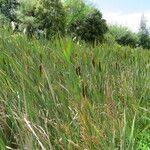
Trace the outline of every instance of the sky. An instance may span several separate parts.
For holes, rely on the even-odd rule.
[[[103,18],[106,19],[108,23],[112,24],[116,24],[128,27],[131,31],[136,32],[138,32],[139,28],[139,26],[142,14],[144,14],[145,17],[147,21],[147,24],[150,28],[150,0],[86,0],[91,3],[101,11],[103,15]]]

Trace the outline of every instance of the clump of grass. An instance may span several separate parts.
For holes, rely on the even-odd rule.
[[[52,41],[30,39],[18,34],[10,35],[4,32],[0,39],[0,47],[1,51],[0,60],[0,101],[1,107],[0,120],[0,149],[12,148],[13,149],[66,149],[87,149],[92,150],[97,149],[124,150],[139,149],[143,143],[148,149],[149,143],[144,141],[149,135],[142,131],[149,131],[150,117],[150,112],[149,108],[150,104],[150,71],[148,67],[150,60],[150,52],[142,49],[132,49],[128,47],[121,47],[114,44],[113,47],[109,44],[105,44],[92,48],[86,44],[78,45],[68,38],[62,39],[56,39]]]

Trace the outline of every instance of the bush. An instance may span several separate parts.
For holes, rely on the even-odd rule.
[[[138,34],[134,33],[129,30],[128,29],[128,28],[122,26],[112,25],[114,26],[109,26],[109,32],[114,38],[117,43],[121,45],[125,45],[123,46],[127,45],[131,47],[136,47],[138,46],[140,42],[139,43],[139,38]]]
[[[148,27],[147,26],[147,21],[145,17],[143,16],[145,15],[142,15],[141,20],[139,33],[140,41],[140,45],[145,49],[150,49],[150,32]]]
[[[149,36],[142,34],[140,36],[140,45],[145,49],[150,49],[150,36]]]
[[[121,37],[116,40],[118,43],[118,44],[123,45],[127,45],[134,48],[138,46],[139,42],[138,37],[135,35],[129,32],[127,33]]]
[[[118,39],[127,34],[127,32],[130,32],[127,30],[129,29],[123,26],[113,25],[109,25],[109,33],[116,39]]]
[[[109,33],[111,32],[107,32],[104,36],[104,40],[106,44],[107,43],[109,45],[115,45],[116,43],[116,41],[113,35],[111,34]]]
[[[21,30],[26,29],[26,31],[27,35],[31,36],[39,31],[41,32],[41,31],[45,33],[46,38],[52,37],[53,36],[57,34],[64,34],[65,30],[65,13],[62,5],[60,1],[61,0],[54,0],[56,1],[48,0],[50,1],[44,0],[38,0],[40,1],[33,0],[31,1],[23,0],[21,3],[19,8],[17,12],[17,16],[20,22],[21,26]]]
[[[67,33],[72,36],[85,41],[88,42],[92,43],[96,41],[98,42],[102,42],[104,38],[104,35],[108,29],[106,23],[104,19],[102,19],[102,15],[100,11],[96,10],[92,5],[84,4],[86,3],[82,0],[66,0],[65,3],[65,9],[67,13],[67,20],[66,18],[67,24]]]
[[[5,18],[4,14],[0,13],[0,27],[10,26],[9,25],[10,20],[6,17]]]
[[[65,31],[65,22],[66,24],[65,17],[65,12],[60,0],[54,0],[56,1],[51,0],[47,1],[48,0],[40,0],[39,6],[37,7],[36,14],[39,26],[37,27],[41,30],[44,30],[46,34],[47,39],[48,38],[57,34],[62,35],[64,35]]]
[[[10,21],[16,21],[16,16],[15,11],[18,5],[19,4],[17,0],[0,0],[0,12]]]
[[[79,19],[72,23],[70,27],[70,30],[69,30],[72,34],[85,41],[93,44],[95,42],[102,42],[104,38],[104,35],[107,31],[108,30],[106,22],[103,18],[102,20],[102,15],[99,11],[95,9],[95,10],[87,15],[86,15],[84,19]]]
[[[27,0],[23,0],[19,2],[21,3],[20,4],[16,12],[17,16],[17,18],[19,21],[19,26],[20,30],[27,34],[28,36],[32,36],[34,34],[35,30],[37,27],[36,21],[37,22],[35,13],[36,7],[36,0],[29,1]]]
[[[74,23],[79,21],[80,20],[84,19],[89,12],[90,14],[91,10],[92,12],[94,8],[91,6],[85,4],[83,0],[65,0],[64,5],[65,10],[67,15],[66,17],[67,31],[69,34],[71,29],[72,32],[72,24],[74,24]]]
[[[102,14],[97,10],[95,10],[95,11],[87,16],[83,22],[83,24],[81,30],[82,30],[81,39],[82,39],[88,42],[92,42],[92,43],[96,41],[102,42],[104,38],[104,34],[106,33],[108,29],[106,23],[104,19],[102,19]]]

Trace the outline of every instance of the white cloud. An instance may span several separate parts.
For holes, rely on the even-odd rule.
[[[131,30],[134,32],[138,32],[140,24],[141,17],[143,13],[144,12],[138,12],[125,14],[121,12],[103,12],[103,16],[108,22],[108,23],[121,25],[126,26]],[[145,10],[144,15],[148,22],[147,23],[147,24],[150,28],[150,10],[147,11],[146,12]]]

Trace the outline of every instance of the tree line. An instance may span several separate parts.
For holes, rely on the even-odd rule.
[[[50,38],[56,35],[62,36],[66,35],[66,34],[91,43],[96,42],[94,41],[102,42],[104,38],[104,34],[107,32],[108,28],[106,22],[102,17],[102,13],[97,9],[89,5],[85,4],[83,0],[65,0],[63,3],[59,0],[31,0],[33,1],[23,0],[18,1],[16,0],[1,0],[0,3],[0,7],[1,13],[3,16],[3,22],[6,22],[6,20],[9,22],[17,22],[18,25],[17,30],[22,31],[28,35],[29,37],[36,36],[42,36],[46,38]]]
[[[138,33],[134,33],[128,30],[128,28],[120,26],[118,26],[114,25],[109,27],[109,31],[113,37],[114,37],[116,42],[121,45],[127,45],[133,48],[140,47],[141,47],[145,49],[150,49],[150,30],[147,25],[147,21],[144,15],[143,16],[142,14],[141,19],[139,26],[139,31]]]
[[[48,39],[52,37],[57,35],[62,36],[68,35],[79,40],[83,40],[89,43],[102,43],[105,39],[107,34],[110,34],[113,39],[120,45],[127,45],[133,47],[138,47],[140,46],[146,49],[150,49],[150,32],[147,26],[144,14],[141,18],[139,33],[133,33],[127,29],[123,27],[113,26],[108,26],[105,19],[103,19],[102,13],[97,9],[91,5],[85,3],[84,0],[63,0],[63,2],[60,0],[30,0],[32,1],[26,0],[0,0],[0,25],[3,26],[7,24],[12,24],[14,31],[24,32],[28,37],[46,38]]]

